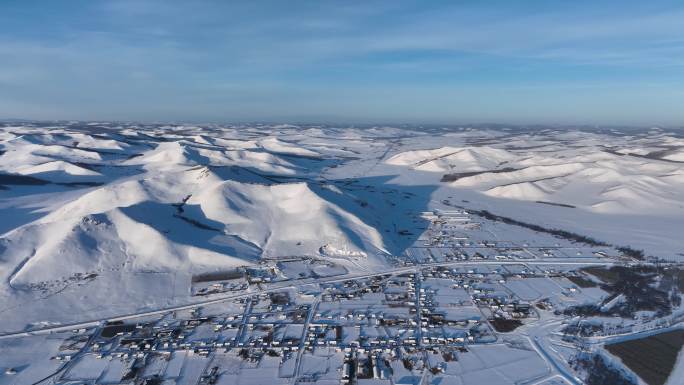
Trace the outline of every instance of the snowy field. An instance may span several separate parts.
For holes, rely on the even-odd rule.
[[[0,375],[0,384],[30,384],[52,375],[64,382],[118,383],[126,373],[171,384],[192,384],[213,379],[222,384],[257,384],[298,379],[323,384],[338,384],[348,369],[359,383],[436,383],[573,384],[572,368],[556,363],[577,351],[569,338],[601,338],[594,325],[601,325],[615,334],[680,323],[678,274],[654,279],[650,269],[631,277],[626,271],[584,271],[585,267],[631,266],[641,262],[656,270],[654,261],[684,262],[684,136],[663,130],[476,128],[419,128],[264,125],[183,125],[55,122],[0,124],[0,364],[9,374]],[[178,324],[183,340],[152,355],[101,358],[69,325],[95,330],[102,322],[133,318],[141,323]],[[643,279],[633,284],[653,293],[659,308],[649,308],[610,275]],[[184,345],[237,348],[203,356]],[[430,351],[440,344],[454,345],[454,354]],[[280,349],[278,354],[253,354],[256,348]],[[149,342],[140,334],[141,350]],[[500,337],[512,332],[510,342]]]

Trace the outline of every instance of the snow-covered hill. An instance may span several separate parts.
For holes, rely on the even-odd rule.
[[[345,211],[332,202],[327,201],[312,191],[306,182],[266,185],[248,184],[231,181],[226,181],[210,187],[191,197],[187,202],[186,214],[201,223],[205,217],[220,226],[222,231],[228,234],[233,234],[260,248],[267,257],[306,255],[316,255],[324,247],[344,253],[352,252],[364,256],[365,250],[384,249],[382,237],[377,230],[366,224],[352,213]]]
[[[514,200],[554,202],[581,207],[590,211],[610,213],[652,213],[654,209],[665,213],[682,209],[682,196],[684,189],[681,178],[684,163],[679,164],[666,157],[661,159],[627,155],[604,147],[603,143],[598,142],[593,145],[569,148],[548,152],[543,148],[516,150],[501,143],[496,147],[487,146],[472,148],[441,147],[429,150],[411,150],[394,155],[385,162],[390,165],[406,166],[414,170],[442,173],[444,181],[450,183],[453,187],[479,191],[491,197]]]

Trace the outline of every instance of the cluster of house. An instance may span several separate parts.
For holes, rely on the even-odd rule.
[[[200,309],[185,315],[176,314],[163,316],[157,321],[134,323],[110,322],[94,331],[89,351],[101,358],[109,356],[143,361],[148,354],[170,355],[173,351],[183,351],[190,355],[208,356],[215,351],[237,349],[249,360],[259,360],[263,354],[275,354],[284,358],[300,350],[309,351],[319,348],[329,348],[345,353],[343,380],[367,378],[389,378],[391,369],[383,357],[392,357],[395,351],[419,352],[428,349],[452,349],[484,341],[486,324],[480,313],[452,313],[448,309],[459,309],[461,305],[456,297],[449,305],[439,304],[437,282],[450,290],[457,289],[462,292],[462,305],[476,310],[486,308],[497,318],[520,319],[530,316],[530,305],[486,286],[493,280],[497,283],[513,275],[521,277],[538,274],[519,267],[514,273],[486,268],[479,272],[475,267],[454,268],[436,266],[398,275],[382,274],[361,279],[321,284],[320,301],[293,302],[288,291],[263,293],[235,300],[235,313],[202,317]],[[61,354],[54,359],[67,360],[73,358],[68,354]],[[209,374],[202,382],[210,385],[214,379]]]
[[[249,283],[244,281],[240,282],[215,282],[205,287],[199,287],[193,291],[193,295],[200,296],[204,296],[214,294],[229,292],[238,292],[247,290],[249,287]]]
[[[423,246],[430,247],[461,247],[473,245],[467,237],[459,236],[455,236],[453,232],[459,232],[465,230],[480,230],[481,224],[473,221],[468,212],[463,210],[453,210],[449,211],[441,210],[421,212],[419,217],[430,222],[427,230],[421,238],[423,242]],[[464,254],[459,257],[465,258]]]
[[[392,370],[389,361],[382,355],[378,353],[365,355],[367,354],[356,352],[350,352],[345,355],[344,363],[342,367],[341,380],[341,384],[350,384],[352,380],[365,379],[389,379],[392,374]],[[392,350],[390,354],[395,353]]]

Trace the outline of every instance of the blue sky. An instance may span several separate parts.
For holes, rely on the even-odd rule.
[[[4,0],[0,2],[0,118],[226,121],[283,121],[453,123],[486,122],[515,123],[579,123],[649,125],[684,125],[684,4],[680,1],[407,1],[202,1],[186,0],[58,1]]]

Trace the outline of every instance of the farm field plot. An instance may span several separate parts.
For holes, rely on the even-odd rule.
[[[658,385],[665,384],[676,363],[678,354],[684,344],[684,330],[677,330],[650,336],[645,338],[633,340],[607,345],[606,348],[610,353],[620,358],[624,364],[650,385]]]

